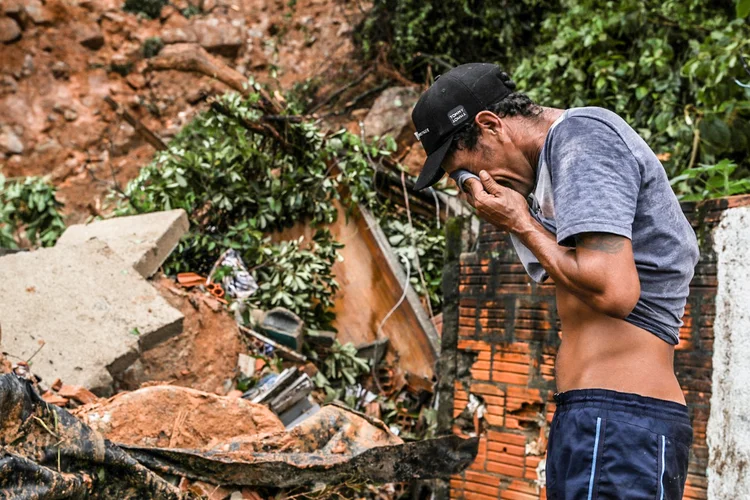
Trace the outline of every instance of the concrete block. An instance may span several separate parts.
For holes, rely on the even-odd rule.
[[[189,229],[187,214],[181,209],[108,219],[85,224],[70,226],[60,238],[55,246],[66,246],[77,245],[92,238],[96,238],[104,242],[124,260],[132,265],[143,277],[147,278],[154,274],[176,247],[180,239]]]
[[[100,394],[106,394],[117,376],[137,360],[140,352],[182,331],[183,315],[167,303],[149,283],[102,241],[93,239],[76,246],[62,246],[0,257],[0,325],[2,329],[0,349],[12,355],[14,360],[31,358],[32,371],[50,383],[58,377],[66,384],[84,386]]]
[[[750,475],[747,470],[750,463],[750,426],[747,419],[750,411],[750,298],[750,207],[739,207],[727,210],[722,215],[720,224],[714,231],[714,248],[717,258],[717,275],[716,314],[714,322],[713,367],[710,406],[710,414],[707,425],[706,438],[709,450],[708,471],[708,499],[746,498],[750,485]]]

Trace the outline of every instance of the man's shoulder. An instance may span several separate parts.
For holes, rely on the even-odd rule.
[[[602,152],[606,151],[610,154],[617,152],[624,154],[630,154],[631,150],[630,145],[634,138],[635,133],[619,115],[607,109],[593,106],[567,109],[561,119],[550,132],[546,144],[545,153],[553,158],[557,154],[569,154],[573,151],[579,150],[588,153],[595,151]]]
[[[616,113],[605,108],[590,106],[586,107],[570,108],[565,111],[565,119],[560,123],[575,128],[589,128],[594,129],[607,128],[620,135],[625,130],[629,130],[630,128],[626,121]]]

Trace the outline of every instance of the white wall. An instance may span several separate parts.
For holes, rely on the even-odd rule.
[[[714,232],[714,246],[717,257],[717,269],[718,285],[716,300],[716,316],[714,326],[714,343],[711,409],[707,429],[707,443],[709,448],[708,495],[709,500],[750,499],[750,207],[739,207],[727,210],[723,213],[721,222]]]

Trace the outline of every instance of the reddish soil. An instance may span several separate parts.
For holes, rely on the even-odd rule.
[[[190,389],[171,386],[153,386],[116,395],[108,400],[86,405],[73,411],[74,415],[115,443],[134,446],[211,450],[214,457],[251,462],[259,452],[267,460],[275,454],[275,460],[283,461],[292,454],[307,454],[319,456],[311,460],[318,464],[322,461],[333,463],[345,461],[369,448],[402,444],[403,440],[392,434],[382,422],[374,424],[357,414],[333,405],[326,406],[288,433],[281,422],[266,406],[255,404],[240,398],[228,398]],[[293,460],[296,465],[301,465],[299,456]]]
[[[154,150],[102,100],[108,94],[165,141],[174,136],[205,104],[206,97],[228,90],[224,85],[205,77],[174,71],[147,73],[143,45],[148,38],[159,37],[167,44],[184,41],[185,31],[201,32],[206,41],[201,43],[240,72],[286,90],[310,77],[322,83],[321,93],[355,78],[359,68],[353,62],[351,31],[362,16],[358,3],[339,0],[299,0],[292,9],[286,0],[204,0],[204,13],[186,18],[174,7],[163,7],[160,19],[149,20],[122,10],[122,0],[85,0],[74,2],[59,0],[4,0],[0,17],[19,19],[21,38],[0,46],[0,134],[11,134],[23,145],[21,154],[0,148],[0,172],[7,177],[47,174],[58,187],[58,199],[65,204],[69,224],[109,211],[108,197],[114,182],[123,187],[151,159]],[[22,12],[25,4],[36,4],[44,19],[33,20]],[[215,38],[223,38],[228,30],[234,33],[227,45],[216,45]],[[187,6],[186,0],[171,2],[179,8]],[[225,28],[210,30],[210,23],[220,23]]]
[[[247,349],[241,339],[235,319],[215,299],[197,290],[188,292],[181,288],[168,278],[153,281],[155,286],[170,304],[181,311],[185,317],[183,330],[181,334],[143,353],[140,362],[141,368],[132,371],[132,378],[128,379],[129,388],[135,388],[144,382],[158,381],[224,395],[226,380],[232,381],[235,377],[239,353],[246,353]]]
[[[12,364],[1,352],[0,355],[0,374],[4,374],[11,373],[12,371]]]
[[[255,404],[240,398],[229,398],[181,387],[167,386],[154,386],[119,394],[101,403],[90,404],[73,411],[76,416],[114,442],[139,446],[199,449],[210,448],[220,442],[228,441],[238,435],[257,436],[272,433],[284,433],[284,425],[266,406]]]

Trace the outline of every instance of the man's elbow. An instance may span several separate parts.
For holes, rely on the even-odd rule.
[[[626,318],[632,311],[635,307],[640,297],[640,284],[638,283],[629,286],[613,285],[598,295],[595,301],[596,308],[601,312],[609,316],[621,319]]]

